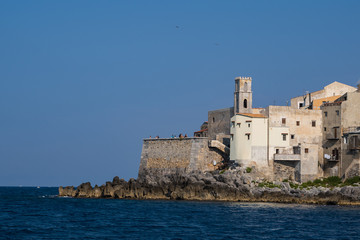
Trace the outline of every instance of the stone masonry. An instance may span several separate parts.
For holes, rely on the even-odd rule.
[[[221,166],[223,160],[226,159],[225,154],[216,148],[209,147],[208,138],[167,138],[165,139],[144,139],[139,170],[139,177],[146,173],[146,169],[156,169],[162,172],[169,173],[179,171],[189,172],[194,171],[210,171],[215,170]]]

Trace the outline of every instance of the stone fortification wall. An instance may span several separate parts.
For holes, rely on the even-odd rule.
[[[139,169],[139,179],[148,172],[170,173],[182,171],[187,173],[193,171],[211,171],[217,169],[221,164],[224,159],[224,154],[216,148],[209,148],[208,143],[208,138],[184,138],[182,139],[178,138],[170,139],[144,139],[143,143],[140,166]]]

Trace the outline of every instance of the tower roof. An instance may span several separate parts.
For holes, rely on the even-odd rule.
[[[235,80],[252,80],[252,78],[250,77],[246,77],[238,76],[240,77],[236,77]]]

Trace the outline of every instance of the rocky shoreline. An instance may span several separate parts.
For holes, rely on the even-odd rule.
[[[89,182],[81,184],[76,189],[72,186],[64,187],[59,187],[59,196],[64,197],[64,196],[76,198],[103,198],[126,199],[148,199],[173,200],[225,201],[258,202],[292,203],[303,204],[351,205],[360,205],[360,187],[356,184],[352,186],[345,186],[325,187],[319,186],[303,187],[288,181],[280,182],[269,182],[259,176],[255,171],[249,173],[244,169],[238,168],[232,170],[208,172],[199,172],[185,173],[180,171],[167,173],[158,171],[146,172],[136,180],[131,178],[128,182],[115,176],[113,181],[100,186],[92,187]]]

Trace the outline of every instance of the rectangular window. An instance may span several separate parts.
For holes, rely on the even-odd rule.
[[[286,141],[287,138],[287,134],[282,134],[282,137],[283,141]]]
[[[246,136],[247,136],[247,140],[250,140],[250,133],[247,133]]]
[[[279,154],[279,149],[276,149],[276,154]]]
[[[325,132],[327,130],[325,126],[324,129]]]
[[[250,123],[248,123],[248,127],[250,127]]]
[[[300,121],[296,121],[296,126],[300,126]]]
[[[295,137],[295,135],[293,133],[291,136],[291,139],[294,139]]]
[[[328,113],[326,112],[324,112],[324,116],[327,117]]]
[[[309,149],[307,148],[305,148],[305,153],[308,153],[309,151]]]
[[[232,126],[234,129],[235,125],[235,122],[233,120],[232,122]]]
[[[316,127],[316,121],[313,120],[312,123],[312,127]]]
[[[286,118],[282,118],[282,124],[285,125],[286,123]]]
[[[339,116],[339,110],[336,110],[336,115]]]
[[[240,128],[241,123],[237,123],[237,126]]]

